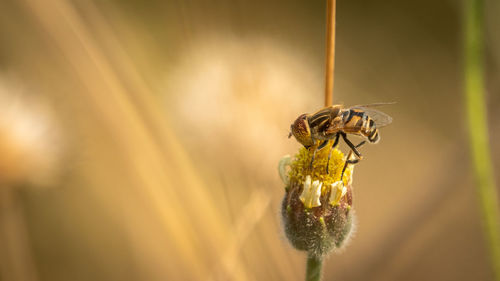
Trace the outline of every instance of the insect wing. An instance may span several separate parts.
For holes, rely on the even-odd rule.
[[[381,102],[377,103],[375,103],[360,105],[356,105],[350,107],[352,108],[367,108],[378,107],[388,105],[392,105],[398,103],[396,102]]]
[[[388,125],[392,123],[392,117],[388,115],[387,114],[375,109],[366,107],[364,106],[357,106],[351,108],[358,109],[359,109],[363,111],[374,121],[377,128],[383,127]]]

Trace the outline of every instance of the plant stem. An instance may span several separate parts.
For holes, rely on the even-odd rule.
[[[483,23],[484,18],[483,11],[483,0],[464,0],[465,42],[465,66],[464,70],[465,78],[465,99],[469,131],[469,138],[471,155],[475,176],[477,182],[478,192],[486,239],[490,253],[492,265],[495,276],[495,280],[500,281],[500,220],[497,194],[494,180],[492,162],[490,157],[489,140],[487,124],[487,112],[485,102],[484,68],[483,65]]]
[[[335,54],[335,30],[336,0],[327,0],[327,17],[326,40],[326,57],[325,80],[325,106],[330,106],[333,102],[334,74]]]
[[[38,280],[37,272],[33,254],[30,248],[28,230],[26,224],[26,220],[18,196],[17,192],[20,187],[16,186],[2,186],[0,183],[0,249],[0,260],[2,261],[0,265],[0,274],[1,280],[13,280],[34,281]]]
[[[327,15],[326,38],[326,53],[325,76],[325,106],[331,106],[333,102],[334,75],[335,53],[335,27],[336,5],[336,0],[327,0]],[[322,259],[310,254],[309,253],[307,261],[306,281],[318,281],[321,279],[322,271]]]
[[[309,254],[308,256],[307,263],[306,277],[306,281],[318,281],[321,279],[322,271],[322,258],[319,258],[313,255]]]

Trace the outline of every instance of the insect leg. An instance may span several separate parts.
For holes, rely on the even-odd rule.
[[[353,151],[350,151],[347,157],[343,167],[340,179],[341,181],[343,180],[343,176],[348,165],[351,164],[355,164],[359,162],[361,160],[359,159],[350,159],[351,156]]]
[[[326,140],[321,143],[320,144],[317,149],[317,150],[321,150],[323,148],[328,144],[328,141]]]
[[[329,174],[329,163],[333,149],[337,146],[339,141],[339,137],[340,137],[338,133],[337,133],[335,137],[335,139],[332,146],[331,147],[329,153],[326,169],[326,173]]]
[[[356,148],[364,144],[364,142],[361,142],[358,146],[354,146],[350,140],[348,139],[347,138],[346,134],[342,132],[341,134],[343,138],[346,143],[351,149],[359,159],[362,159],[362,155],[361,154]]]
[[[357,149],[358,148],[365,144],[366,142],[365,140],[359,143],[358,145],[354,146],[347,137],[345,133],[341,133],[343,138],[346,143],[351,149],[351,151],[349,153],[343,168],[341,175],[341,181],[343,178],[343,176],[348,164],[355,164],[359,162],[362,158],[362,156]],[[359,158],[351,160],[350,158],[352,154],[353,153]]]
[[[327,140],[320,142],[318,146],[314,145],[314,149],[310,164],[310,168],[312,172],[312,170],[313,164],[316,152],[321,149],[325,147],[328,142]]]
[[[364,140],[357,145],[354,147],[358,148],[365,144],[366,142],[366,140]]]

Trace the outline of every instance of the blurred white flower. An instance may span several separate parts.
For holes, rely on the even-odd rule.
[[[183,141],[196,145],[204,145],[201,149],[209,147],[214,151],[226,151],[228,156],[245,150],[245,162],[252,166],[257,165],[265,170],[274,171],[276,160],[297,143],[287,138],[290,124],[298,114],[321,106],[323,91],[323,75],[316,75],[311,69],[315,69],[311,58],[277,40],[262,38],[236,38],[229,35],[210,35],[196,40],[192,47],[186,47],[179,55],[179,60],[166,77],[167,111],[175,121]],[[324,68],[318,67],[318,74]],[[221,160],[221,155],[216,156]]]
[[[37,186],[47,186],[53,184],[59,173],[59,158],[61,150],[60,135],[52,112],[42,99],[31,95],[24,94],[19,87],[0,79],[0,186],[18,186],[22,185]]]

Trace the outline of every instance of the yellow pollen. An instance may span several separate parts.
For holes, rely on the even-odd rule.
[[[339,149],[333,149],[329,165],[329,170],[327,174],[326,169],[328,159],[328,155],[330,151],[328,144],[326,147],[316,152],[315,158],[311,169],[310,165],[313,152],[303,147],[298,151],[290,165],[289,180],[290,183],[294,182],[302,184],[306,182],[306,177],[311,177],[311,181],[319,181],[322,185],[322,193],[325,194],[330,188],[332,184],[341,181],[340,177],[346,160],[344,155]],[[342,178],[343,186],[347,186],[352,182],[353,165],[348,165]]]

